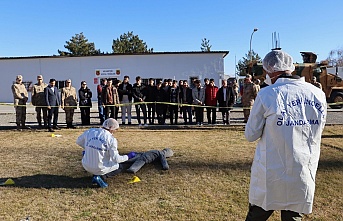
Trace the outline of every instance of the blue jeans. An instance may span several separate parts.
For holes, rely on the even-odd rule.
[[[100,121],[101,125],[105,120],[106,113],[105,113],[106,111],[104,107],[102,105],[102,101],[100,100],[98,100],[98,109]]]

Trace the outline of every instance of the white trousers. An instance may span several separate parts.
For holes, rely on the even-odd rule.
[[[131,102],[127,101],[123,101],[120,103],[125,105],[123,106],[121,106],[122,113],[121,117],[122,115],[122,122],[125,123],[126,115],[127,113],[128,122],[131,122],[131,111],[132,107]],[[127,105],[128,104],[130,105]]]

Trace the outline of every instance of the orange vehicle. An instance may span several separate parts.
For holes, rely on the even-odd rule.
[[[311,52],[301,52],[303,59],[303,63],[295,63],[295,71],[291,74],[298,75],[305,78],[306,82],[311,82],[313,76],[317,77],[317,81],[321,83],[322,89],[326,95],[327,101],[330,107],[336,109],[343,108],[343,79],[336,75],[337,74],[328,73],[327,68],[329,64],[325,61],[320,63],[316,63],[317,55]],[[266,73],[263,69],[262,63],[255,63],[252,68],[252,71],[254,79],[260,79],[262,83],[265,79]]]

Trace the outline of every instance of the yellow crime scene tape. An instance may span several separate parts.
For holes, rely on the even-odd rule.
[[[133,103],[129,103],[110,105],[104,105],[106,108],[106,106],[110,107],[113,106],[117,107],[124,106],[136,105],[149,104],[161,104],[177,106],[184,107],[195,107],[212,108],[231,109],[251,109],[252,105],[251,107],[230,107],[210,106],[203,105],[191,104],[174,103],[168,102],[131,102]],[[0,105],[7,106],[30,107],[30,106],[43,108],[47,108],[48,106],[35,106],[30,103],[25,105],[16,105],[8,103],[0,103]],[[91,106],[65,106],[63,108],[72,108],[89,107],[93,107]],[[342,105],[343,103],[343,102],[338,102],[334,103],[327,103],[327,105]],[[51,107],[57,107],[61,108],[63,107],[61,106],[49,106]]]

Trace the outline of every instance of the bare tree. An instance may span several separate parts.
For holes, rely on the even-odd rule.
[[[343,65],[343,48],[341,48],[339,49],[331,50],[327,59],[329,63],[329,65],[336,67],[336,66],[338,67],[342,67]]]

